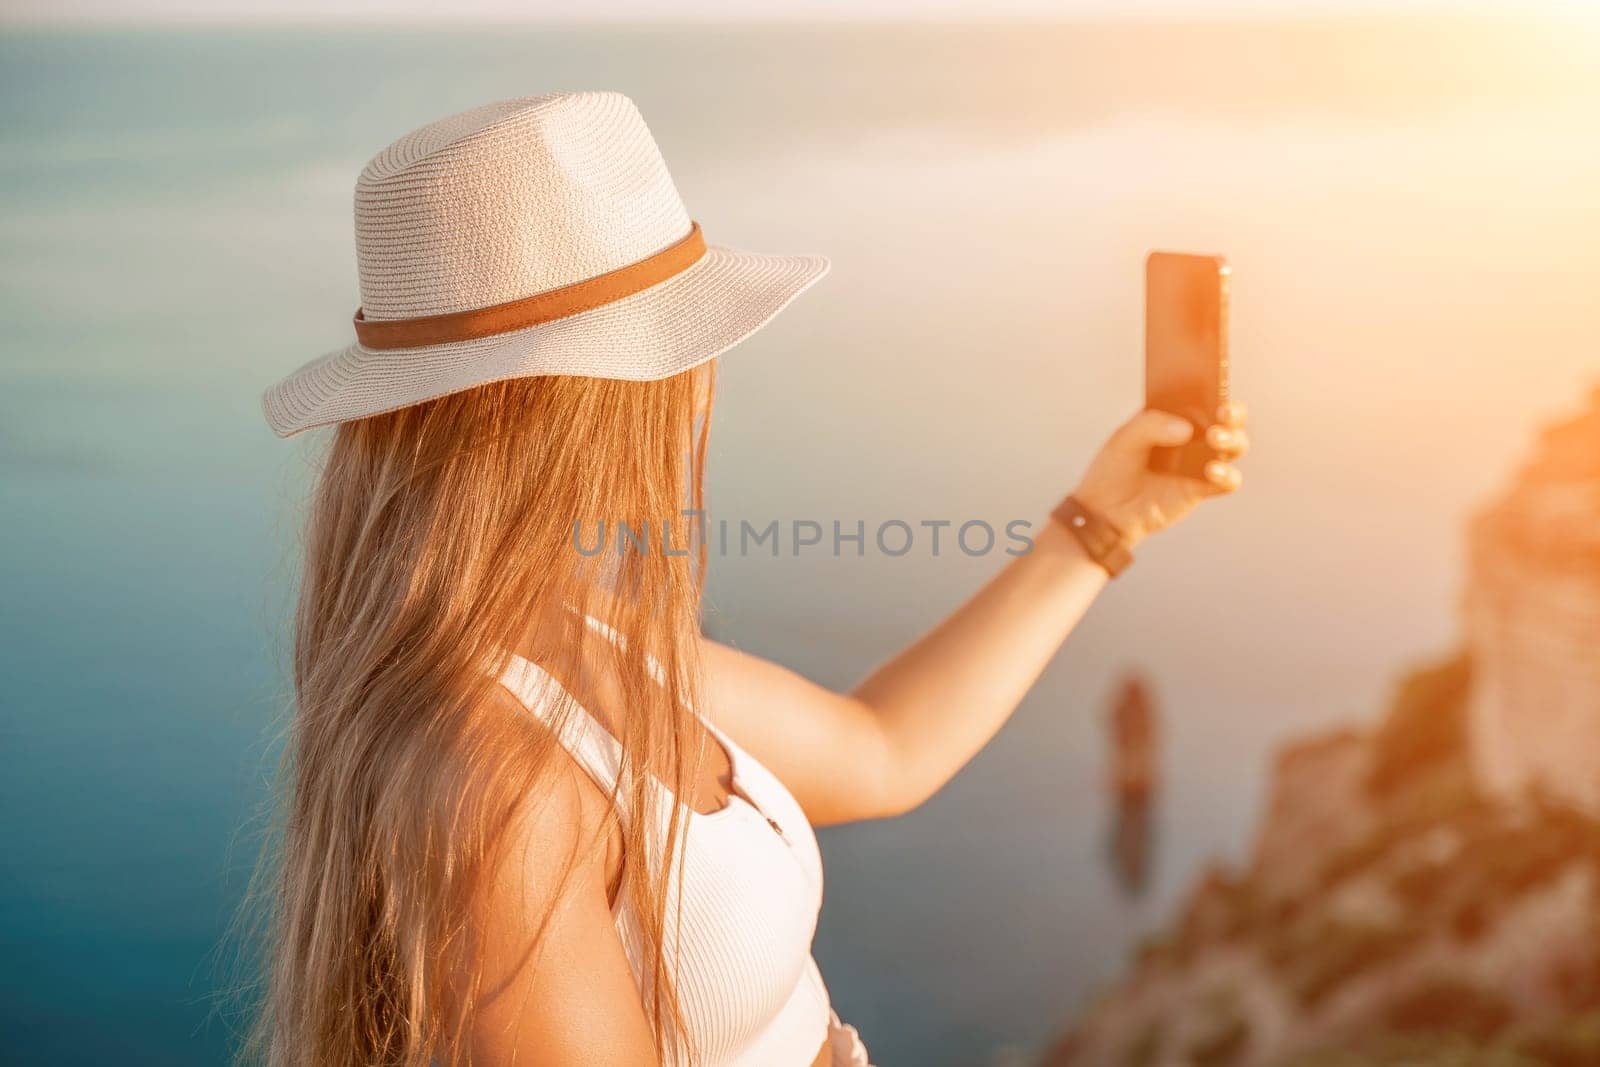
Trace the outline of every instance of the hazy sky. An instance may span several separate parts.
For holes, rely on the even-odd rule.
[[[1432,12],[1474,10],[1526,12],[1530,9],[1575,13],[1597,6],[1590,0],[456,0],[446,3],[435,0],[0,0],[3,16],[37,19],[136,19],[149,16],[210,19],[307,18],[368,21],[393,18],[459,21],[471,19],[616,20],[703,18],[813,18],[818,17],[915,18],[1007,15],[1102,15],[1168,17],[1181,15],[1290,14],[1341,12]]]

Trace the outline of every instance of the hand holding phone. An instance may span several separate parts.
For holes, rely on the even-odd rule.
[[[1106,521],[1126,551],[1154,532],[1169,527],[1209,497],[1232,492],[1242,483],[1235,461],[1249,449],[1244,410],[1228,396],[1228,267],[1221,257],[1155,252],[1147,258],[1146,341],[1146,408],[1122,424],[1094,458],[1068,501]],[[1127,564],[1085,543],[1091,557],[1114,572]],[[1063,525],[1080,535],[1072,513],[1061,513]]]

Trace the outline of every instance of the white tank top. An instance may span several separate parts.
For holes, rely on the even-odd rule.
[[[670,936],[667,951],[686,1027],[704,1067],[808,1067],[834,1031],[829,996],[811,953],[822,894],[822,867],[814,832],[795,799],[773,774],[702,717],[709,732],[727,748],[734,788],[725,807],[707,815],[688,808],[689,825],[683,851],[681,940],[675,952]],[[560,743],[609,795],[619,776],[621,744],[574,699]],[[515,654],[501,684],[546,723],[567,693],[549,673]],[[643,988],[643,942],[630,897],[624,888],[612,911],[636,981]],[[673,797],[667,787],[652,777],[663,795],[657,841],[662,840]],[[668,1049],[664,1061],[673,1067],[684,1058]],[[668,902],[668,916],[678,904],[676,889]]]

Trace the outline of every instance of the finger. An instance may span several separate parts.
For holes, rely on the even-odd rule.
[[[1238,468],[1230,463],[1220,460],[1210,460],[1205,466],[1206,481],[1215,493],[1229,493],[1237,490],[1242,482],[1242,474]]]
[[[1210,448],[1230,458],[1236,458],[1246,453],[1249,448],[1249,436],[1247,430],[1219,425],[1213,425],[1206,430],[1206,442]]]
[[[1174,414],[1153,409],[1147,409],[1138,413],[1122,425],[1113,436],[1118,444],[1126,447],[1145,449],[1164,446],[1169,447],[1184,444],[1194,435],[1195,427],[1187,419]]]
[[[1222,404],[1218,409],[1217,416],[1219,423],[1230,428],[1238,428],[1243,426],[1247,420],[1248,414],[1246,406],[1240,401],[1229,401]]]

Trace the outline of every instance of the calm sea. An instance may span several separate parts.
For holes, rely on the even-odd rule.
[[[1512,471],[1538,421],[1572,407],[1600,369],[1600,145],[1594,28],[1424,22],[914,28],[627,28],[380,32],[374,29],[5,31],[0,36],[0,989],[0,1057],[25,1064],[217,1064],[226,1056],[215,952],[242,887],[285,707],[284,652],[296,525],[311,452],[273,440],[258,415],[257,392],[278,374],[344,341],[356,299],[348,217],[352,179],[368,155],[415,124],[487,100],[561,88],[618,87],[641,102],[694,214],[720,243],[830,254],[834,274],[724,364],[711,473],[711,507],[724,517],[877,521],[1035,518],[1069,487],[1093,446],[1139,399],[1140,259],[1151,246],[1227,252],[1235,265],[1237,386],[1255,413],[1247,492],[1160,539],[1104,598],[1004,733],[945,791],[912,817],[823,834],[829,883],[817,951],[839,1006],[887,1066],[1017,1062],[1059,1028],[1210,856],[1240,857],[1252,832],[1270,750],[1287,735],[1375,714],[1396,671],[1454,645],[1463,519]],[[949,608],[1003,561],[921,548],[904,557],[722,558],[711,575],[716,632],[832,684],[847,685]],[[1166,727],[1153,885],[1141,898],[1124,897],[1105,864],[1104,701],[1127,669],[1151,677]]]

